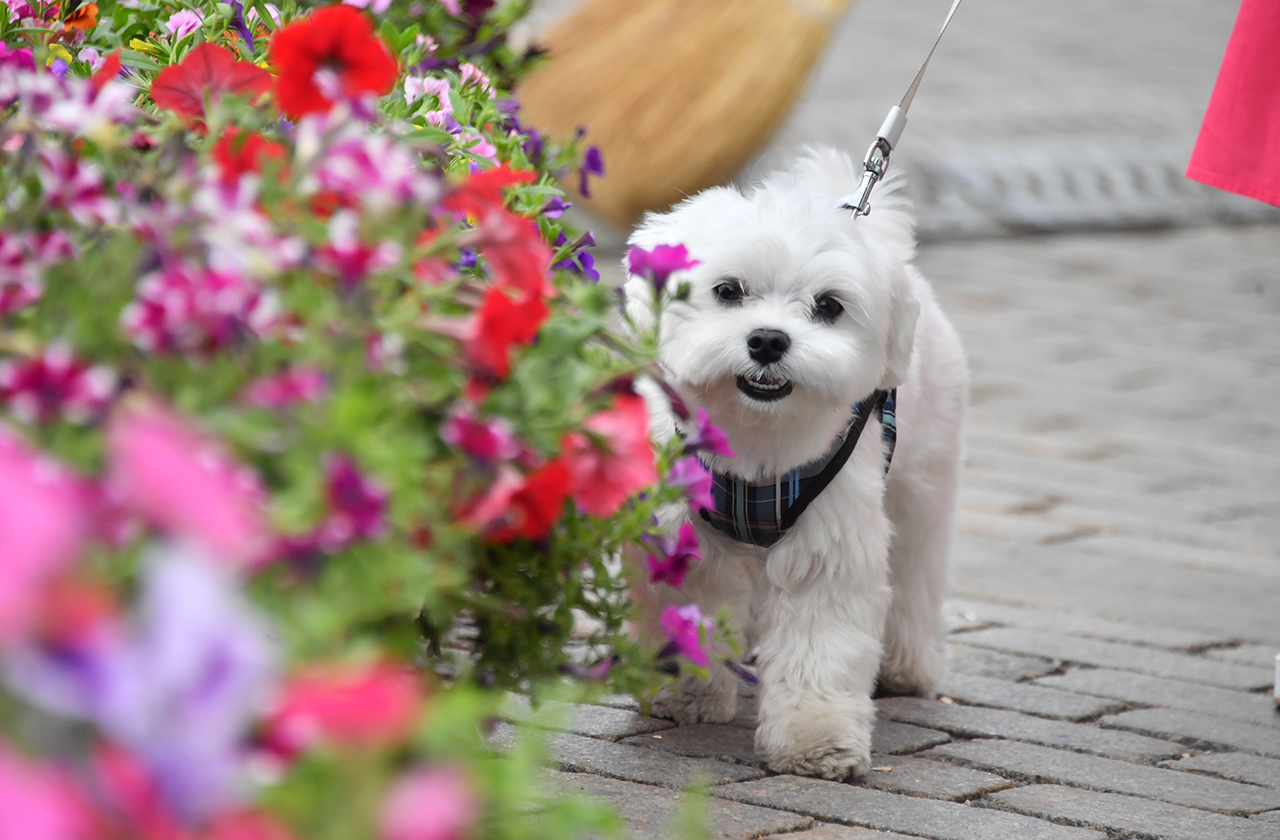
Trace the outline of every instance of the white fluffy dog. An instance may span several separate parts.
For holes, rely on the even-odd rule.
[[[764,484],[825,456],[840,439],[854,406],[880,390],[896,389],[898,441],[886,476],[888,449],[875,411],[847,462],[780,540],[768,548],[737,540],[682,510],[663,524],[675,528],[686,518],[695,523],[703,555],[679,590],[659,583],[636,595],[651,602],[648,632],[655,632],[658,607],[696,602],[707,616],[729,606],[757,665],[760,680],[755,748],[773,770],[842,780],[869,770],[874,689],[932,697],[944,671],[944,626],[940,610],[947,586],[949,546],[961,459],[961,430],[967,391],[967,367],[957,335],[938,307],[930,287],[912,265],[915,229],[905,201],[884,183],[873,197],[874,213],[857,219],[837,205],[858,183],[860,168],[834,149],[818,149],[745,193],[735,188],[712,188],[661,214],[649,214],[629,240],[632,245],[683,244],[700,264],[672,279],[692,284],[690,297],[665,309],[660,325],[660,360],[672,385],[689,406],[702,406],[726,435],[737,457],[704,460],[713,472]],[[710,682],[689,679],[656,698],[656,712],[683,722],[725,722],[734,715],[738,680],[724,665],[714,663]],[[632,276],[626,282],[628,312],[640,324],[652,324],[652,292],[645,280]],[[677,433],[670,402],[656,389],[646,389],[656,438]]]

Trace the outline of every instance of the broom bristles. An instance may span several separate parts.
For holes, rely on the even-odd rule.
[[[529,125],[564,136],[585,125],[589,141],[602,149],[608,176],[592,183],[591,211],[624,228],[648,209],[665,208],[687,194],[731,177],[745,165],[785,116],[826,41],[833,23],[851,0],[592,0],[549,32],[544,41],[550,52],[550,61],[523,80],[517,92]]]

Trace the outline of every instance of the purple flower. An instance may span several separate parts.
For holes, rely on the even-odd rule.
[[[565,210],[573,206],[572,202],[565,202],[560,196],[553,196],[542,209],[541,214],[550,218],[560,218]]]
[[[710,620],[703,617],[697,604],[690,604],[682,607],[668,606],[660,614],[660,626],[670,642],[660,653],[659,657],[676,654],[682,655],[701,667],[709,667],[710,640],[709,635],[714,625]]]
[[[728,444],[727,437],[723,431],[711,423],[709,416],[704,408],[698,407],[697,412],[697,431],[685,439],[686,444],[685,451],[691,453],[699,450],[725,457],[732,457],[736,454]]]
[[[254,50],[254,41],[252,33],[246,23],[243,11],[243,6],[241,0],[230,0],[233,9],[232,26],[244,39],[250,51]]]
[[[676,462],[668,474],[667,481],[670,486],[684,487],[691,510],[696,511],[715,507],[711,489],[713,482],[712,476],[696,456],[690,456]]]
[[[321,547],[330,552],[340,550],[359,539],[379,539],[388,528],[385,516],[389,494],[379,483],[362,475],[350,458],[343,455],[331,455],[326,459],[327,491],[331,512],[319,529],[317,536]]]
[[[598,147],[593,145],[588,148],[584,156],[583,162],[579,170],[579,193],[586,198],[590,198],[591,194],[589,190],[588,176],[602,177],[605,173],[602,156]]]
[[[648,279],[653,285],[657,294],[661,294],[671,274],[677,271],[689,269],[701,263],[696,260],[691,260],[684,245],[669,246],[659,244],[650,251],[633,245],[628,252],[628,267],[631,274]]]
[[[108,737],[138,754],[155,778],[167,802],[189,823],[198,823],[237,805],[247,786],[248,735],[253,718],[274,683],[278,655],[266,620],[245,600],[230,572],[206,561],[187,549],[171,545],[152,553],[144,568],[138,618],[130,627],[117,622],[105,623],[70,649],[23,648],[10,658],[5,676],[10,688],[55,713],[92,720]]]
[[[652,582],[665,582],[674,588],[681,587],[692,562],[701,560],[702,556],[698,549],[698,541],[693,526],[686,522],[681,527],[676,538],[663,537],[656,540],[663,556],[648,555],[647,562]]]
[[[58,79],[64,79],[69,69],[69,66],[66,61],[60,58],[56,58],[50,66],[51,71]]]
[[[595,245],[594,237],[591,231],[587,231],[574,241],[568,256],[564,259],[553,264],[552,268],[568,270],[585,277],[593,282],[598,282],[600,278],[599,272],[594,268],[594,257],[584,249]],[[564,233],[560,232],[554,244],[557,249],[565,245],[568,241]]]

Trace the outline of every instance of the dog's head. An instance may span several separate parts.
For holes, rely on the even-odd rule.
[[[870,216],[854,220],[837,202],[857,185],[858,175],[848,157],[833,150],[814,150],[790,170],[770,177],[748,192],[730,188],[713,188],[683,202],[665,214],[649,214],[629,240],[632,245],[683,244],[700,264],[673,279],[692,285],[687,302],[676,302],[663,312],[660,328],[660,359],[674,385],[709,411],[713,420],[727,430],[736,450],[787,449],[779,464],[760,450],[753,459],[763,469],[786,468],[819,455],[848,416],[850,406],[878,388],[895,388],[907,373],[918,310],[904,269],[914,250],[914,231],[904,201],[882,185]],[[627,281],[628,312],[640,324],[652,323],[652,291],[643,279],[632,276]]]

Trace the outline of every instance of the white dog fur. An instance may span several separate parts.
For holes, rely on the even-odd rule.
[[[657,635],[656,615],[664,605],[697,602],[706,616],[730,607],[745,650],[755,650],[759,678],[756,750],[775,771],[843,779],[869,770],[874,689],[933,697],[944,670],[944,626],[940,610],[947,586],[949,545],[961,460],[961,431],[969,377],[960,341],[912,261],[916,241],[909,209],[890,181],[877,188],[871,215],[854,220],[837,202],[856,187],[860,173],[844,153],[814,148],[789,170],[768,177],[751,191],[714,187],[661,214],[649,214],[630,238],[631,245],[683,244],[700,264],[671,279],[692,284],[689,299],[665,309],[660,326],[660,360],[671,384],[690,406],[702,406],[727,436],[736,458],[710,458],[708,467],[758,481],[823,455],[847,421],[851,406],[878,389],[897,388],[898,438],[890,473],[885,477],[881,427],[873,415],[849,461],[783,539],[767,550],[735,541],[684,511],[673,511],[663,524],[673,529],[686,519],[695,523],[703,556],[679,590],[661,584],[637,588],[636,599],[648,602],[642,630]],[[690,679],[656,697],[656,712],[685,723],[728,721],[735,713],[738,681],[725,666],[715,663],[709,683]],[[782,330],[791,340],[785,355],[765,370],[748,355],[747,336],[756,329]],[[783,399],[763,403],[738,389],[737,377],[763,375],[790,380],[794,391]],[[652,324],[652,290],[644,279],[632,276],[625,283],[628,312],[639,325]],[[676,433],[670,403],[655,387],[643,388],[657,439]],[[833,324],[815,317],[815,300],[830,293],[844,308]],[[713,290],[728,279],[741,282],[742,302],[725,306]]]

